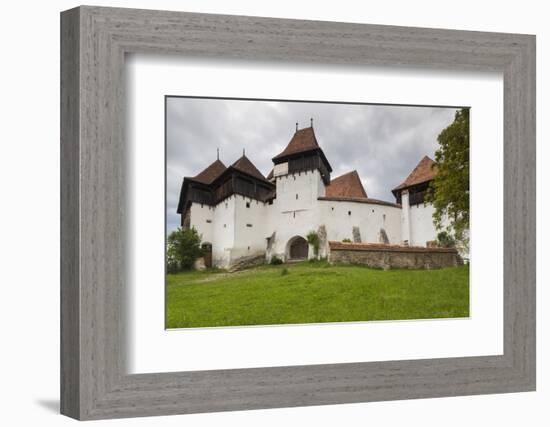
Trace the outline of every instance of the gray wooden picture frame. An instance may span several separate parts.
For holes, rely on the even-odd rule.
[[[61,412],[78,420],[301,406],[535,390],[535,36],[525,35],[262,18],[83,6],[61,13]],[[504,73],[504,260],[503,355],[433,359],[127,375],[125,368],[126,346],[125,303],[126,252],[125,203],[125,99],[124,68],[125,54],[134,52],[205,57],[289,61],[302,64],[379,65],[399,67],[423,67],[453,70],[490,70]]]

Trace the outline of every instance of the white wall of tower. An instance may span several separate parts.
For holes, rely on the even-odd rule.
[[[231,260],[234,261],[245,256],[260,255],[265,253],[267,243],[268,231],[266,218],[268,215],[268,204],[243,196],[235,195],[235,218],[234,222],[235,238],[234,246],[231,251]]]
[[[212,248],[212,253],[213,265],[221,267],[225,267],[229,266],[231,259],[231,250],[235,243],[235,196],[232,196],[219,203],[215,208]]]
[[[411,239],[410,244],[413,246],[426,246],[428,241],[436,240],[437,234],[438,232],[433,222],[433,214],[435,210],[432,204],[418,204],[416,205],[410,206],[409,210],[410,216],[410,221],[413,226],[411,228]]]
[[[197,203],[192,203],[190,209],[190,226],[196,229],[201,237],[201,242],[206,243],[213,243],[214,235],[214,227],[215,207]]]

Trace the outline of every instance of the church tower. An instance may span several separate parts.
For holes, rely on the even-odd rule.
[[[313,126],[301,129],[297,125],[296,130],[288,144],[282,152],[272,158],[274,165],[273,169],[268,178],[276,184],[277,203],[282,212],[292,213],[293,219],[302,212],[310,210],[315,206],[319,197],[325,196],[325,187],[330,184],[331,166],[317,141]]]
[[[314,131],[312,121],[311,126],[298,130],[298,124],[296,124],[296,131],[288,144],[284,150],[272,159],[274,166],[272,176],[275,178],[289,174],[318,170],[325,185],[330,184],[330,175],[332,169],[323,151],[318,144]]]

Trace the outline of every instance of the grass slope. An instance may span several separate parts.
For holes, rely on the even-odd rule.
[[[172,328],[311,323],[355,321],[469,317],[469,267],[461,267],[436,270],[398,270],[382,271],[359,266],[336,266],[321,262],[305,263],[279,266],[265,266],[252,270],[231,274],[220,271],[187,272],[167,275],[167,297],[166,327]],[[281,274],[286,267],[288,274]]]

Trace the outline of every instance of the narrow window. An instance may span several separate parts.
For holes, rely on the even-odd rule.
[[[334,207],[331,207],[331,210],[334,211]]]
[[[296,200],[298,200],[299,196],[298,198],[298,194],[296,194]]]
[[[246,202],[246,208],[250,208],[250,202]]]
[[[293,214],[293,218],[295,218],[296,214],[295,216],[296,212],[294,210]]]
[[[348,216],[351,216],[351,211],[348,211]]]
[[[224,224],[223,227],[226,228],[226,224]]]

